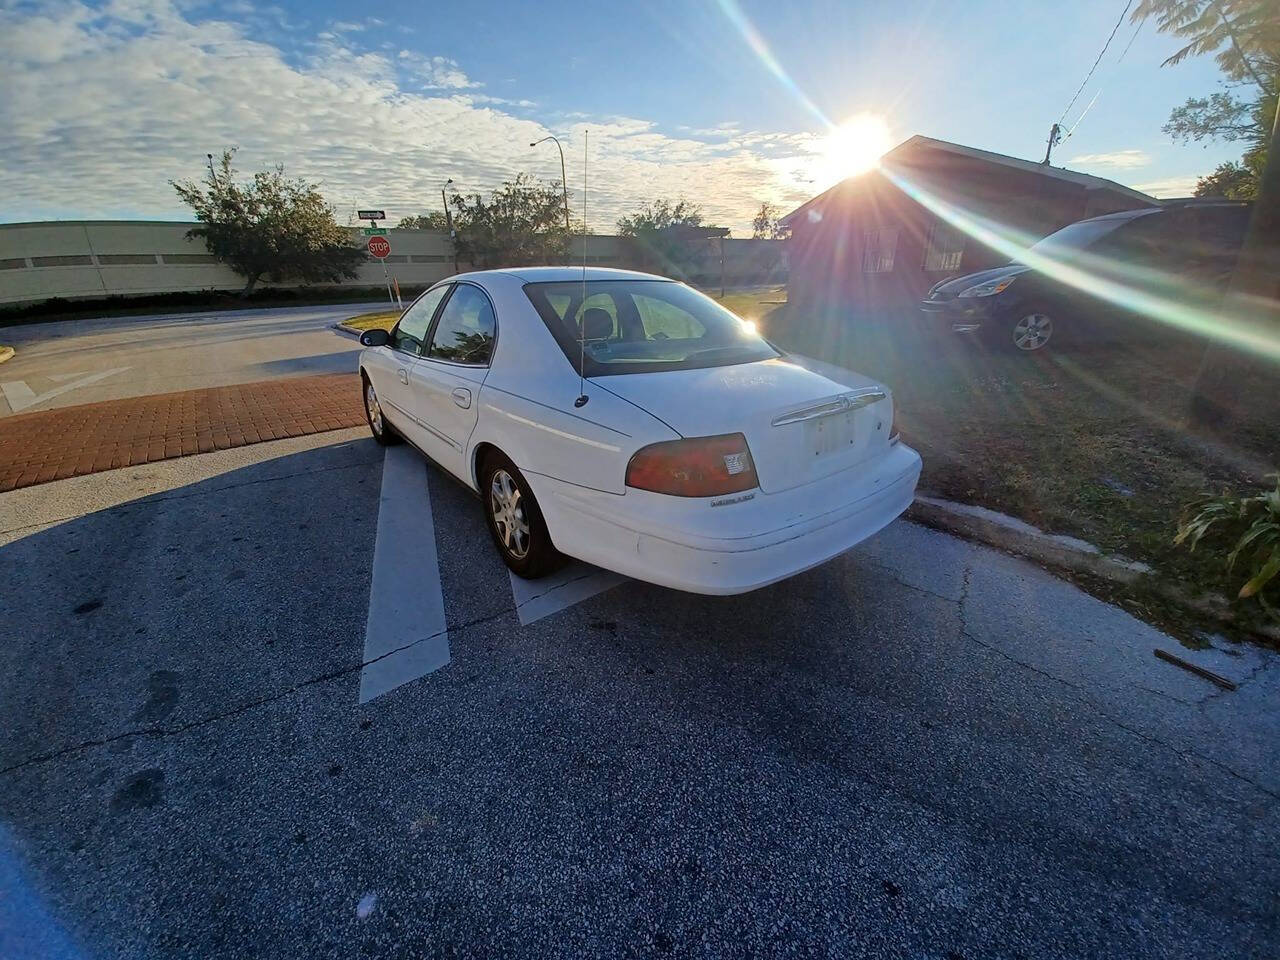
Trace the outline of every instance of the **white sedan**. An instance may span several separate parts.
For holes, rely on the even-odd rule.
[[[647,274],[596,268],[529,267],[466,273],[441,282],[413,302],[392,331],[366,331],[359,363],[367,415],[375,439],[384,444],[403,437],[481,496],[493,540],[510,570],[526,578],[546,574],[566,555],[648,582],[700,594],[747,592],[801,572],[848,550],[898,517],[911,502],[922,464],[917,453],[898,440],[889,389],[860,375],[784,354],[758,335],[754,326],[684,284]]]

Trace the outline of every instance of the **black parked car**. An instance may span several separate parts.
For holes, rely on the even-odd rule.
[[[1247,227],[1250,204],[1225,201],[1183,201],[1152,208],[1124,211],[1073,223],[1035,243],[1022,261],[939,282],[920,305],[925,314],[949,325],[955,333],[976,337],[995,347],[1030,353],[1067,339],[1086,341],[1158,335],[1161,304],[1202,304],[1210,311],[1228,282]]]

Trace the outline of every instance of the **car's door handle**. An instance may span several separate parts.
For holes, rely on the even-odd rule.
[[[398,369],[397,374],[399,379],[402,384],[408,384],[408,375],[406,370],[402,368],[403,369]]]
[[[462,388],[456,388],[450,393],[456,405],[464,409],[468,409],[471,405],[471,393],[468,389]]]

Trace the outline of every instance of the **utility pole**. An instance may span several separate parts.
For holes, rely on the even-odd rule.
[[[1059,123],[1055,122],[1052,126],[1049,134],[1045,156],[1043,161],[1043,165],[1049,165],[1050,161],[1051,152],[1054,146],[1061,142],[1061,128]]]

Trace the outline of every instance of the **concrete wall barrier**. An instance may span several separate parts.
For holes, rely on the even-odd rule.
[[[0,304],[23,304],[57,297],[69,299],[201,291],[238,291],[245,283],[231,268],[216,261],[201,241],[185,238],[193,223],[161,221],[61,221],[0,225]],[[404,286],[428,285],[454,273],[453,251],[445,232],[389,229],[390,252],[385,269]],[[774,282],[780,275],[785,279],[784,245],[774,241],[728,240],[725,251],[725,275],[730,284]],[[606,234],[586,238],[589,264],[639,269],[640,259],[627,239]],[[379,287],[384,283],[383,267],[372,256],[360,268],[357,277],[341,285]],[[719,277],[718,255],[709,251],[699,264],[698,279],[715,284]],[[573,239],[572,260],[580,263],[582,238]],[[298,287],[297,283],[277,284],[263,283],[259,286]],[[352,235],[362,242],[357,228]]]

